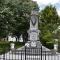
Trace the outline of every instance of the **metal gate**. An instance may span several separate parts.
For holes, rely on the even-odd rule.
[[[0,54],[0,60],[42,60],[42,47],[40,48],[33,48],[29,47],[31,48],[27,47],[29,48],[25,47],[24,49],[20,50],[11,50],[7,52],[5,52],[9,49],[5,49],[4,53],[2,54]]]
[[[20,50],[10,50],[7,52],[5,52],[9,49],[5,49],[4,53],[2,54],[0,54],[0,60],[60,60],[60,54],[56,53],[58,52],[44,50],[42,48],[42,46],[38,48],[31,48],[27,47],[29,48],[25,47],[24,49]]]
[[[50,50],[46,50],[46,47],[44,50],[42,47],[42,46],[38,48],[37,47],[35,48],[29,48],[25,47],[25,60],[60,60],[60,54],[58,52]]]
[[[31,48],[32,47],[29,48],[25,47],[25,60],[42,60],[42,47],[36,48],[38,47],[34,48],[35,47]]]

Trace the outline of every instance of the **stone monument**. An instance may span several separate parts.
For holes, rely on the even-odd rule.
[[[31,14],[30,23],[30,27],[28,31],[27,30],[28,34],[28,39],[29,41],[28,42],[31,47],[36,47],[37,46],[37,42],[39,39],[39,34],[40,32],[38,28],[38,12],[36,11],[32,11]]]

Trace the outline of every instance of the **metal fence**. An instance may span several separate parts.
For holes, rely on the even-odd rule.
[[[1,54],[0,55],[0,60],[60,60],[60,54],[57,53],[52,51],[43,51],[41,46],[41,48],[29,48],[25,47],[25,49],[19,50],[11,50],[5,49],[3,53]]]

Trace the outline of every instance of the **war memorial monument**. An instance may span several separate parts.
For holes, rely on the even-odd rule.
[[[40,30],[38,28],[38,12],[36,11],[32,11],[31,14],[30,23],[30,27],[28,31],[27,30],[28,34],[28,40],[27,44],[28,42],[29,47],[38,47],[38,44],[40,44],[39,40],[39,36]]]
[[[40,37],[39,33],[40,35],[40,30],[38,28],[38,12],[37,11],[33,11],[31,12],[30,23],[30,27],[28,31],[27,30],[28,35],[28,39],[27,44],[26,42],[24,46],[19,48],[15,50],[14,48],[14,50],[10,50],[10,51],[5,53],[5,54],[0,55],[0,60],[60,60],[60,54],[58,54],[58,53],[51,50],[43,46],[40,42],[39,35]],[[15,47],[10,47],[13,48]]]

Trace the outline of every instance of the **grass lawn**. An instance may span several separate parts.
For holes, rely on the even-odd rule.
[[[2,41],[1,43],[0,41],[0,54],[1,54],[10,50],[10,45],[12,42],[7,42],[6,40],[6,42]],[[14,43],[15,45],[15,49],[16,49],[24,45],[24,43],[20,42],[13,42]]]

